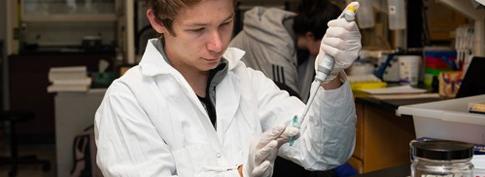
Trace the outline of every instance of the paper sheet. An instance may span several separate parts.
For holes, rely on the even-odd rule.
[[[411,99],[428,98],[438,98],[441,96],[437,93],[420,93],[416,94],[405,94],[387,95],[381,94],[383,95],[374,95],[370,96],[381,100],[393,100],[400,99],[398,100],[405,99]]]
[[[371,94],[405,94],[420,93],[424,93],[428,90],[422,89],[414,88],[409,85],[405,85],[403,86],[389,87],[385,88],[375,89],[363,89],[364,92]]]

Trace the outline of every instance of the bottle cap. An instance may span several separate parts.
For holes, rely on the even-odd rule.
[[[413,154],[414,156],[428,159],[437,160],[458,160],[471,158],[473,155],[473,151],[474,145],[472,144],[457,141],[439,140],[430,140],[428,141],[421,141],[413,142],[412,145],[414,147]]]

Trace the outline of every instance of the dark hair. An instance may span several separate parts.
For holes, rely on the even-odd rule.
[[[327,24],[330,20],[336,19],[339,15],[341,11],[339,7],[331,3],[326,0],[302,0],[298,7],[298,14],[294,20],[293,29],[296,35],[304,35],[308,32],[311,32],[315,37],[315,39],[322,39],[328,27]]]

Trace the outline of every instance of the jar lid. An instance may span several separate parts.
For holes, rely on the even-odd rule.
[[[471,158],[473,155],[473,149],[474,145],[467,143],[455,141],[441,140],[432,140],[428,141],[414,142],[413,144],[414,150],[413,154],[418,157],[430,159],[435,160],[457,160]]]

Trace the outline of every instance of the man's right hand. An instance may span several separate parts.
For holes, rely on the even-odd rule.
[[[286,127],[287,124],[275,127],[268,131],[264,132],[258,140],[251,143],[247,164],[242,167],[243,175],[245,177],[271,177],[273,173],[274,163],[278,153],[278,149],[285,143],[287,143],[290,137],[298,136],[299,132],[299,129],[291,126]]]

